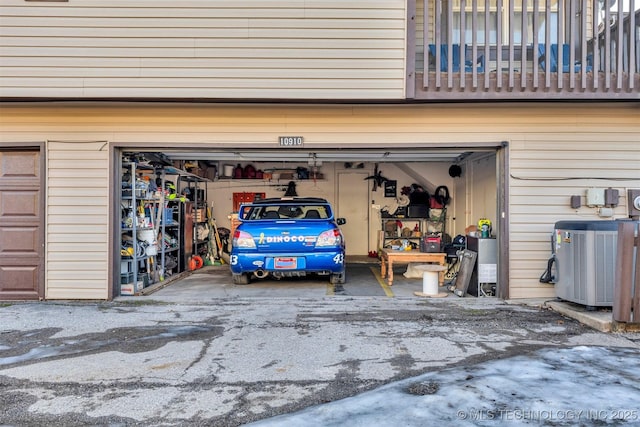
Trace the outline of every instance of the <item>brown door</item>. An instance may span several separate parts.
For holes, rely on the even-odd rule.
[[[44,212],[41,183],[41,154],[39,150],[27,149],[0,149],[0,300],[14,300],[37,299],[44,297],[43,248],[43,218]]]

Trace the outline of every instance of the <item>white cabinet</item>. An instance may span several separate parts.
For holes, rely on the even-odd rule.
[[[497,280],[497,261],[498,255],[497,242],[496,238],[480,238],[467,235],[466,239],[467,249],[477,253],[476,263],[471,278],[467,292],[472,295],[477,296],[488,296],[496,294]]]

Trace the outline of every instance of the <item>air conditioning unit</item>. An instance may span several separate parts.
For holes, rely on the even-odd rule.
[[[591,221],[560,221],[555,223],[553,241],[555,253],[556,267],[555,288],[557,297],[564,300],[592,307],[613,305],[613,293],[615,278],[618,221],[600,220]]]

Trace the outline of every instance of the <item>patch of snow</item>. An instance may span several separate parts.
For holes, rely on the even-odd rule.
[[[556,348],[541,350],[530,356],[520,356],[434,372],[390,384],[353,397],[309,408],[296,413],[283,415],[249,424],[253,426],[301,427],[306,426],[336,426],[365,427],[394,425],[421,426],[438,424],[464,426],[528,425],[533,424],[557,425],[589,425],[593,424],[640,425],[640,349],[579,346],[570,348]]]

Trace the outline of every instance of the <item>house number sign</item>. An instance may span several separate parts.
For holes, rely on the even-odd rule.
[[[280,136],[279,139],[279,144],[280,146],[289,147],[302,147],[303,145],[304,138],[301,136]]]

